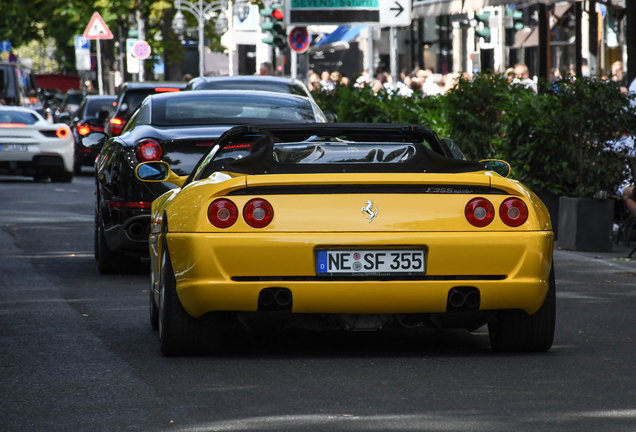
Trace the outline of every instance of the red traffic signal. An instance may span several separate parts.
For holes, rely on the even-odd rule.
[[[274,9],[272,13],[271,12],[271,17],[277,20],[282,21],[284,17],[284,14],[282,10],[278,9]]]

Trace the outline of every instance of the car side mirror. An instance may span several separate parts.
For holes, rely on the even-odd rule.
[[[85,136],[81,139],[81,143],[84,147],[91,148],[100,148],[104,145],[108,138],[107,134],[100,132],[94,132]]]
[[[135,170],[135,174],[138,179],[144,182],[168,182],[176,185],[181,188],[189,176],[179,176],[171,170],[170,166],[167,162],[161,161],[155,161],[153,162],[145,162],[138,165]]]
[[[510,165],[506,162],[502,160],[489,159],[487,160],[481,160],[480,163],[484,164],[485,168],[495,172],[503,177],[508,177],[511,173],[511,169]]]
[[[324,112],[326,118],[328,123],[335,123],[338,121],[338,117],[335,113],[327,111],[328,112]]]

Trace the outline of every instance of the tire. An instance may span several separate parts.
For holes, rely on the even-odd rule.
[[[167,356],[191,356],[215,354],[219,351],[220,341],[220,331],[209,315],[195,318],[188,314],[183,307],[176,292],[176,281],[173,270],[166,241],[164,241],[162,253],[159,285],[160,297],[158,308],[159,316],[159,331],[160,351]]]
[[[537,312],[530,316],[524,310],[508,310],[498,311],[495,320],[488,324],[489,334],[491,345],[494,351],[501,352],[544,352],[549,350],[553,343],[555,330],[556,308],[556,289],[554,264],[552,264],[549,279],[549,289],[543,304]]]
[[[100,216],[97,216],[96,237],[96,244],[97,256],[98,270],[100,274],[116,274],[120,273],[124,265],[123,255],[111,251],[108,246]]]
[[[73,180],[73,172],[70,172],[63,169],[61,169],[52,172],[50,178],[51,176],[51,181],[57,183],[71,183]]]
[[[154,276],[151,268],[150,273],[150,278],[149,301],[150,323],[154,330],[159,330],[159,311],[154,298]]]

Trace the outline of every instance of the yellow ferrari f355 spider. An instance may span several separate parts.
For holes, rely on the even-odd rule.
[[[476,329],[487,323],[492,347],[499,351],[546,351],[552,346],[555,324],[555,279],[552,261],[553,237],[549,215],[543,203],[523,184],[506,178],[511,168],[503,161],[468,162],[451,140],[440,140],[432,130],[418,125],[332,124],[241,126],[229,130],[214,144],[188,177],[177,177],[166,162],[148,162],[137,166],[137,177],[144,181],[165,181],[179,186],[158,198],[152,205],[150,314],[153,327],[159,330],[160,348],[165,355],[197,355],[218,352],[220,331],[232,321],[246,326],[273,316],[291,326],[314,329],[378,330],[389,326]]]

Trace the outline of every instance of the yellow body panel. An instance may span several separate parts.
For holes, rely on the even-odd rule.
[[[280,234],[276,236],[239,234],[168,234],[168,245],[176,277],[179,296],[186,310],[195,317],[210,311],[228,310],[237,311],[256,311],[259,291],[269,287],[281,287],[290,289],[293,295],[293,313],[437,313],[446,311],[448,291],[455,286],[474,286],[481,291],[481,310],[518,308],[533,313],[541,306],[547,292],[552,258],[553,234],[548,231],[511,233],[384,233],[371,236],[359,233],[339,234]],[[476,280],[370,281],[284,281],[285,276],[315,276],[315,250],[322,248],[380,248],[405,247],[423,247],[426,251],[426,276],[476,275],[481,276],[503,276],[504,280]],[[239,282],[231,278],[250,277],[272,277],[273,281]]]
[[[288,288],[293,294],[293,313],[348,313],[357,314],[414,313],[445,313],[449,289],[460,286],[472,286],[479,289],[481,296],[480,310],[522,309],[531,314],[537,311],[546,296],[552,259],[553,237],[549,215],[543,203],[524,185],[491,172],[477,172],[462,174],[310,174],[244,176],[229,174],[234,178],[210,179],[193,183],[153,203],[153,232],[151,239],[151,257],[154,280],[158,281],[164,219],[166,214],[168,230],[167,241],[176,278],[178,295],[187,312],[196,317],[211,311],[256,311],[260,291],[265,288]],[[364,281],[332,281],[315,278],[316,250],[321,248],[372,249],[407,248],[419,247],[426,250],[426,280]],[[301,185],[388,185],[412,184],[464,188],[489,186],[502,190],[503,194],[432,193],[422,194],[367,193],[363,194],[255,195],[230,193],[246,187]],[[217,229],[208,221],[207,210],[212,201],[222,196],[234,202],[241,213],[246,202],[255,197],[266,198],[275,209],[272,224],[262,229],[251,228],[240,216],[232,228]],[[477,195],[486,198],[494,205],[497,215],[491,224],[483,228],[476,228],[468,223],[464,214],[466,204]],[[528,221],[518,228],[507,227],[498,216],[499,204],[512,195],[527,203],[529,211]],[[370,199],[379,210],[371,224],[360,209]]]

